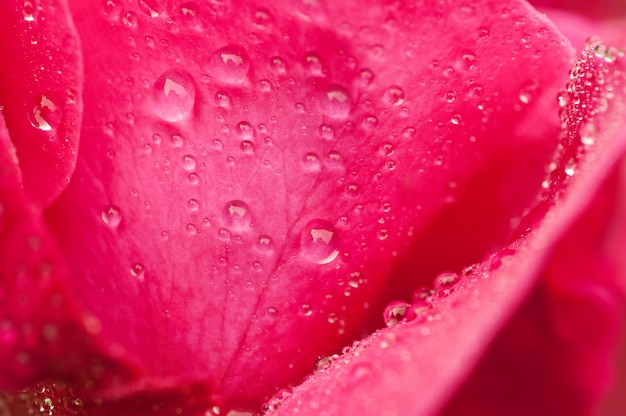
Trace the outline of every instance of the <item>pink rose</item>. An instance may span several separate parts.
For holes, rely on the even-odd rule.
[[[109,0],[19,0],[0,4],[0,105],[4,113],[0,131],[0,377],[0,409],[11,415],[249,415],[260,412],[276,415],[513,415],[592,414],[613,386],[625,291],[626,201],[623,154],[626,149],[624,59],[616,29],[610,43],[589,39],[581,55],[557,28],[609,27],[602,19],[577,27],[571,13],[550,20],[523,1],[416,2],[285,0],[259,5],[247,1]]]

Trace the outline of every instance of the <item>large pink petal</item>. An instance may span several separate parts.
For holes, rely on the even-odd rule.
[[[85,53],[85,118],[78,165],[71,185],[45,214],[69,263],[76,289],[101,322],[100,336],[118,342],[140,362],[147,378],[186,382],[214,380],[219,384],[214,400],[228,408],[255,408],[279,387],[295,382],[312,369],[317,357],[335,352],[348,341],[363,337],[364,329],[382,325],[379,295],[392,268],[398,269],[390,295],[407,297],[418,284],[430,283],[440,268],[459,268],[504,244],[513,232],[512,218],[520,215],[537,193],[545,165],[557,144],[556,90],[565,82],[570,51],[566,43],[541,16],[520,2],[487,1],[461,8],[442,4],[410,5],[338,2],[323,4],[284,1],[261,9],[244,2],[207,5],[171,2],[105,2],[100,9],[90,2],[76,0],[72,5]],[[410,237],[437,234],[455,239],[457,232],[474,232],[474,237],[428,258]],[[476,223],[456,219],[467,206]],[[494,191],[488,194],[480,185],[487,178]],[[405,272],[417,264],[424,265],[419,274]],[[446,218],[458,221],[451,227]]]
[[[24,188],[39,206],[47,206],[67,185],[75,166],[82,110],[82,65],[79,42],[65,0],[7,0],[0,2],[0,58],[0,104],[17,153]]]
[[[612,357],[616,347],[625,292],[623,269],[615,268],[618,262],[611,261],[603,244],[612,240],[619,247],[623,237],[612,233],[623,233],[623,222],[611,222],[612,215],[620,206],[615,204],[618,177],[606,179],[626,149],[626,133],[622,125],[626,102],[622,87],[626,79],[623,60],[606,53],[604,46],[593,44],[576,64],[564,103],[561,149],[556,156],[543,198],[522,222],[520,236],[508,247],[466,272],[451,294],[434,296],[431,309],[411,321],[377,332],[336,358],[282,400],[276,399],[269,403],[275,415],[398,414],[429,415],[449,406],[444,414],[482,415],[511,414],[590,414],[609,386],[614,369]],[[546,277],[529,301],[498,339],[459,396],[448,404],[448,400],[483,355],[491,340],[525,298],[543,273]],[[572,229],[593,198],[597,201]],[[599,193],[598,186],[608,180]]]

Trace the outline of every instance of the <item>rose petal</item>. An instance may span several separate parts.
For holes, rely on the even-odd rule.
[[[17,152],[24,187],[30,196],[40,206],[46,207],[67,185],[75,166],[82,107],[81,99],[83,78],[79,43],[65,0],[8,0],[0,2],[0,58],[2,62],[0,69],[0,105]]]
[[[4,122],[0,117],[0,229],[0,333],[0,385],[4,388],[17,388],[26,386],[38,380],[49,378],[60,378],[83,387],[87,384],[92,388],[97,386],[115,384],[129,379],[132,372],[124,362],[125,358],[115,351],[115,346],[105,348],[94,339],[95,329],[99,324],[95,318],[86,314],[69,292],[66,267],[51,237],[43,225],[37,208],[25,194],[21,186],[15,152]]]
[[[435,297],[432,309],[414,321],[379,331],[358,344],[292,391],[287,400],[269,402],[276,415],[323,414],[432,414],[441,409],[488,347],[489,342],[528,293],[543,271],[547,269],[547,278],[512,324],[495,343],[485,361],[446,414],[552,414],[556,410],[574,414],[587,414],[607,388],[607,376],[612,370],[610,353],[615,350],[620,308],[625,296],[623,275],[616,275],[597,254],[598,244],[611,228],[606,215],[615,209],[615,181],[604,188],[600,195],[595,192],[626,149],[626,133],[622,125],[626,102],[623,90],[617,89],[626,79],[623,59],[600,56],[601,45],[593,44],[584,54],[573,71],[563,118],[566,124],[562,136],[562,148],[556,157],[545,198],[522,224],[531,224],[510,247],[500,251],[484,263],[474,266],[458,284],[458,288],[446,297]],[[569,235],[568,230],[597,194],[598,203]],[[594,251],[581,251],[581,241],[569,239],[583,236]],[[559,242],[556,258],[546,269],[549,258]],[[572,261],[572,255],[585,265]]]
[[[381,323],[381,309],[374,306],[398,255],[413,259],[404,264],[426,264],[421,275],[397,273],[395,291],[429,282],[443,265],[458,267],[468,260],[465,242],[450,250],[449,259],[414,257],[409,237],[426,232],[435,218],[450,218],[443,210],[459,200],[476,210],[485,236],[475,236],[470,258],[478,258],[511,236],[511,215],[520,214],[534,197],[547,161],[557,143],[556,88],[564,81],[570,49],[534,10],[517,2],[483,2],[459,9],[451,5],[420,7],[341,2],[324,5],[283,2],[266,9],[253,7],[245,2],[220,6],[105,3],[99,11],[93,2],[75,1],[72,5],[85,52],[85,129],[75,176],[66,193],[45,213],[75,277],[74,286],[101,322],[104,339],[116,340],[140,361],[147,377],[184,380],[217,379],[216,403],[228,407],[257,409],[262,400],[310,371],[319,355],[327,355]],[[492,181],[501,210],[481,212],[483,194],[463,196],[490,174],[506,178]],[[449,236],[456,229],[445,227],[439,229]],[[497,189],[512,182],[516,189]],[[550,60],[538,61],[549,50]]]

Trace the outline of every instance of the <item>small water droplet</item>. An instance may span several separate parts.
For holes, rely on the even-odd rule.
[[[320,96],[319,103],[321,111],[327,116],[334,119],[344,119],[349,116],[352,106],[352,99],[348,91],[344,87],[337,84],[330,84]]]
[[[317,53],[314,52],[310,52],[305,55],[304,60],[307,69],[310,75],[315,76],[323,76],[323,67],[321,59]]]
[[[26,0],[23,2],[23,6],[22,10],[24,21],[28,22],[32,22],[36,20],[38,10],[36,4],[34,4],[34,1]]]
[[[393,85],[388,87],[384,94],[384,100],[391,105],[396,106],[402,105],[404,102],[404,92],[402,88],[398,86]]]
[[[385,308],[383,314],[383,318],[385,323],[388,327],[396,325],[404,320],[411,306],[411,305],[405,302],[401,301],[391,301]]]
[[[52,99],[52,94],[38,94],[31,102],[30,110],[28,113],[29,120],[32,126],[43,131],[49,131],[58,127],[61,122],[63,114],[56,98]]]
[[[385,240],[389,237],[389,233],[388,229],[384,228],[378,231],[377,236],[380,241]]]
[[[209,61],[208,70],[215,78],[224,83],[233,84],[237,84],[241,83],[245,80],[250,68],[250,61],[247,53],[244,48],[238,45],[229,45],[220,49],[213,53]]]
[[[194,173],[190,173],[188,176],[188,180],[190,184],[195,185],[199,183],[199,178],[198,174]]]
[[[170,141],[171,145],[175,148],[179,148],[182,147],[184,142],[184,138],[179,134],[174,134],[170,137]]]
[[[435,279],[434,283],[434,287],[439,296],[447,296],[456,290],[456,285],[460,282],[460,277],[457,273],[453,272],[443,272],[438,275]]]
[[[301,315],[307,317],[312,315],[313,313],[313,311],[310,304],[306,303],[304,303],[300,306],[299,313]]]
[[[134,263],[130,268],[130,275],[140,280],[143,280],[145,273],[145,266],[141,263]]]
[[[528,104],[539,94],[540,86],[539,82],[535,79],[531,79],[523,84],[520,89],[518,97],[520,101],[524,104]]]
[[[156,18],[164,12],[167,6],[167,0],[137,0],[138,6],[141,11],[146,15],[152,18]]]
[[[122,217],[120,208],[115,205],[109,205],[103,209],[101,213],[101,218],[104,223],[110,227],[115,228],[121,223]]]
[[[260,251],[265,252],[271,252],[273,249],[273,242],[270,236],[266,235],[262,235],[258,237],[257,242],[257,247]]]
[[[329,141],[333,140],[335,136],[335,132],[332,126],[331,126],[327,124],[323,124],[319,126],[319,133],[320,137],[324,139]]]
[[[122,17],[122,22],[125,26],[129,27],[133,27],[136,25],[137,21],[137,17],[135,13],[131,11],[126,11]]]
[[[450,122],[454,125],[459,125],[461,122],[461,116],[460,114],[456,114],[451,117]]]
[[[319,156],[317,154],[313,153],[308,153],[303,156],[302,161],[304,166],[307,170],[314,171],[319,171],[321,167],[320,164]]]
[[[385,156],[389,156],[393,155],[394,151],[394,147],[392,143],[391,143],[385,142],[387,143],[383,143],[380,148],[380,153],[384,155]]]
[[[447,91],[445,95],[445,100],[449,103],[453,103],[456,99],[456,92],[454,91]]]
[[[199,202],[195,199],[189,199],[187,202],[187,208],[191,211],[198,211],[199,209]]]
[[[156,81],[153,88],[153,98],[155,102],[154,109],[155,113],[163,120],[171,122],[176,122],[188,117],[191,113],[195,104],[196,94],[196,87],[190,74],[182,70],[169,70],[162,74]]]
[[[469,50],[464,50],[459,53],[457,61],[457,66],[464,70],[471,70],[476,67],[477,58],[474,52]]]
[[[196,160],[194,156],[189,154],[183,156],[181,160],[181,164],[184,169],[188,171],[193,171],[196,167]]]
[[[170,236],[169,232],[165,231],[162,231],[161,234],[161,238],[165,241],[169,240]]]
[[[305,226],[301,234],[300,241],[300,249],[305,258],[312,262],[319,264],[326,264],[331,262],[339,255],[339,234],[333,225],[328,221],[320,219],[316,219],[308,222]]]
[[[238,200],[233,200],[226,204],[223,210],[223,215],[225,222],[229,228],[236,230],[244,230],[250,227],[251,219],[250,207],[245,202]]]

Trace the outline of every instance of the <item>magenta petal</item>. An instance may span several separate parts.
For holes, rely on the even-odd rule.
[[[67,268],[53,240],[42,223],[38,208],[31,201],[22,188],[14,149],[3,121],[0,120],[0,253],[0,387],[13,389],[23,387],[41,379],[60,378],[81,387],[109,386],[129,379],[132,372],[124,363],[124,357],[114,345],[105,348],[94,339],[99,323],[92,315],[86,314],[74,297],[67,279]]]
[[[74,0],[72,7],[85,52],[84,129],[75,175],[65,193],[44,213],[71,268],[74,287],[102,324],[101,336],[124,347],[139,363],[146,378],[185,382],[216,381],[215,402],[228,408],[255,409],[279,388],[297,382],[312,369],[318,356],[329,355],[383,322],[376,304],[399,257],[405,257],[409,266],[431,261],[415,256],[410,237],[427,234],[430,224],[458,200],[471,201],[485,227],[468,259],[461,244],[450,251],[450,263],[455,269],[505,243],[512,233],[511,216],[520,215],[536,194],[560,127],[554,97],[566,75],[571,49],[542,17],[523,2],[484,1],[460,9],[453,5],[411,5],[352,2],[307,3],[283,1],[261,9],[244,1],[222,4],[171,5]],[[480,178],[496,175],[494,198],[502,203],[501,211],[483,211],[471,193]],[[397,289],[431,281],[446,257],[439,255],[418,275],[398,273]],[[505,189],[506,178],[514,178],[515,189]]]
[[[589,414],[609,387],[612,370],[611,357],[616,347],[620,315],[625,295],[622,270],[614,268],[617,263],[608,259],[600,244],[611,239],[610,215],[615,209],[616,177],[609,178],[611,170],[626,150],[626,132],[622,125],[626,102],[622,86],[626,79],[623,59],[605,52],[604,45],[592,44],[573,70],[565,101],[561,150],[556,156],[544,198],[521,224],[530,224],[511,245],[465,273],[455,291],[444,297],[435,296],[432,309],[410,322],[379,331],[354,346],[292,391],[288,399],[271,401],[275,415],[360,414],[401,414],[428,415],[444,409],[454,392],[469,375],[496,336],[544,273],[545,277],[532,297],[492,346],[477,371],[443,414],[483,415],[516,414]],[[591,199],[598,199],[579,221]],[[598,187],[606,181],[606,186],[598,193]]]
[[[65,0],[46,0],[36,1],[9,0],[0,2],[0,57],[0,104],[17,153],[24,187],[32,199],[40,206],[47,206],[67,185],[75,166],[82,112],[82,66],[79,42]]]

